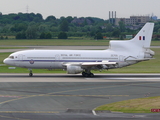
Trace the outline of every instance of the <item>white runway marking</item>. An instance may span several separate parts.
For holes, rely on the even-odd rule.
[[[96,110],[92,110],[93,115],[97,115],[95,111]]]
[[[114,77],[116,78],[112,77],[107,77],[109,78],[86,78],[84,79],[91,80],[98,80],[96,81],[100,80],[99,81],[103,80],[105,82],[140,82],[144,81],[149,82],[160,82],[160,78],[150,77],[152,78],[145,78],[135,77],[137,78],[131,77]]]

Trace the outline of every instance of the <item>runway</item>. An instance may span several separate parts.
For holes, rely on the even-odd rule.
[[[147,82],[147,81],[150,82],[150,81],[155,82],[160,82],[160,74],[95,74],[95,77],[91,78],[92,77],[82,77],[82,75],[80,74],[75,75],[65,74],[38,74],[38,73],[33,75],[33,77],[29,77],[29,75],[27,74],[15,74],[8,73],[10,74],[4,73],[0,73],[0,82],[144,82],[144,81]],[[5,78],[5,81],[4,80]]]
[[[36,74],[32,77],[28,77],[28,74],[2,74],[1,72],[0,77],[0,119],[5,120],[63,120],[98,120],[107,120],[105,119],[119,120],[128,119],[126,120],[134,119],[138,120],[143,119],[159,119],[160,115],[159,113],[147,114],[129,114],[109,112],[105,113],[94,112],[94,108],[101,105],[129,99],[141,98],[155,96],[160,96],[160,74],[95,74],[95,78],[85,78],[80,75],[53,74]]]

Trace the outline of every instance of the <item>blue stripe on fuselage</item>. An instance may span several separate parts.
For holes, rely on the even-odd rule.
[[[102,60],[15,60],[15,61],[28,62],[32,61],[37,62],[102,62]]]

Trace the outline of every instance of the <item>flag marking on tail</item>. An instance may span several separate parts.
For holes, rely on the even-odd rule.
[[[145,40],[145,36],[139,36],[139,40]]]
[[[145,36],[143,36],[143,40],[145,40]]]

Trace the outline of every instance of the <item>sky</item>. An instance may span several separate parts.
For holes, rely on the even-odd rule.
[[[109,18],[109,11],[116,11],[117,13],[117,18],[128,18],[133,15],[140,16],[151,15],[153,14],[159,18],[160,18],[160,0],[0,0],[0,11],[2,14],[17,13],[21,12],[24,13],[38,13],[42,14],[44,19],[48,16],[52,15],[56,17],[57,18],[70,16],[75,17],[97,17],[106,20]]]

